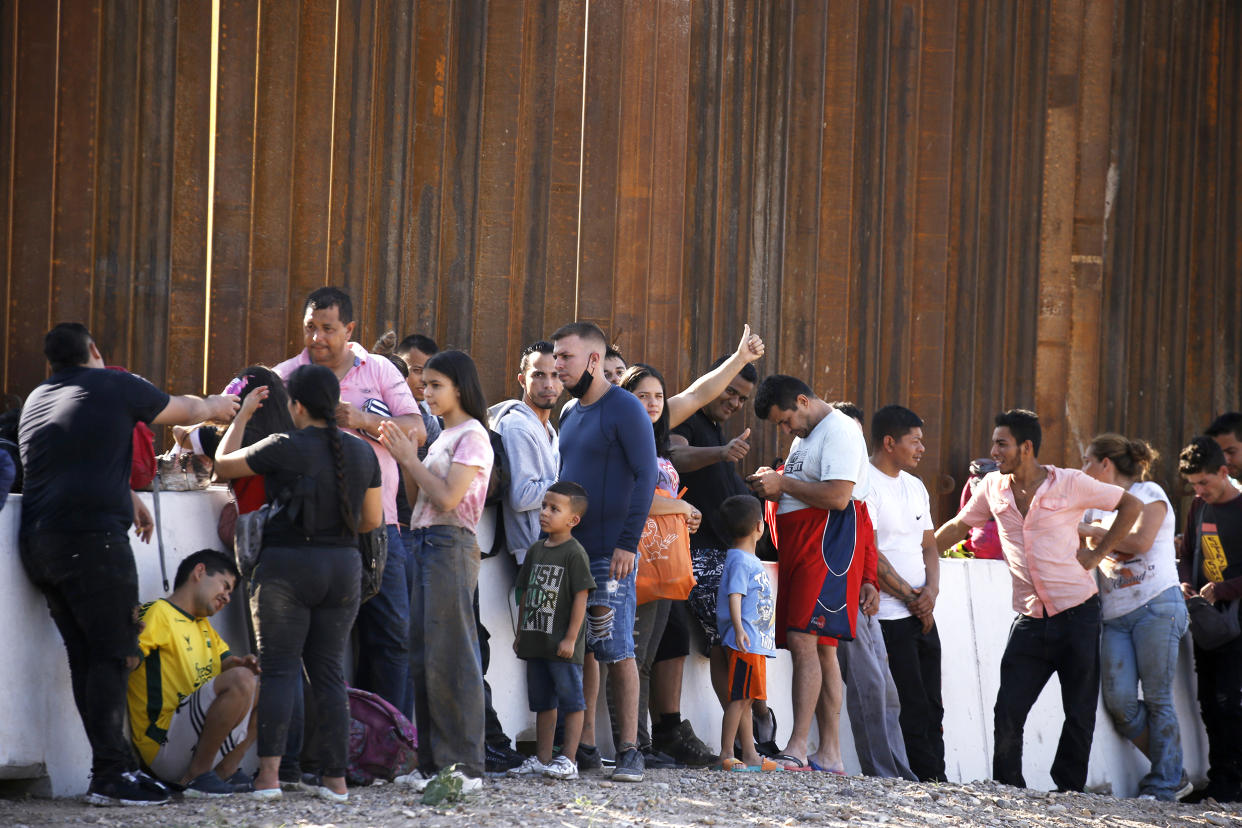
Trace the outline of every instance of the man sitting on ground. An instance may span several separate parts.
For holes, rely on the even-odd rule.
[[[142,606],[141,622],[145,625],[138,638],[144,659],[130,677],[128,695],[133,742],[147,767],[160,779],[184,786],[186,797],[215,797],[252,789],[250,780],[238,766],[257,734],[253,713],[257,697],[258,659],[253,655],[233,656],[208,619],[228,604],[239,574],[234,562],[218,551],[203,548],[187,557],[178,567],[171,595]]]

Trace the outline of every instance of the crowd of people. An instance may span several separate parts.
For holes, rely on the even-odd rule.
[[[351,297],[330,286],[312,292],[303,306],[305,349],[274,367],[247,366],[219,396],[170,396],[137,376],[109,369],[85,326],[62,322],[44,340],[51,377],[28,395],[17,426],[22,475],[21,560],[64,638],[77,708],[93,751],[89,802],[158,805],[178,789],[186,795],[279,798],[293,785],[333,802],[346,802],[350,716],[345,679],[383,699],[418,726],[417,764],[395,780],[418,790],[443,771],[474,791],[485,774],[569,779],[609,764],[615,781],[641,782],[648,767],[713,766],[727,772],[845,772],[837,727],[846,704],[863,773],[922,781],[946,780],[940,642],[935,619],[942,553],[964,546],[1009,564],[1016,615],[1002,659],[995,715],[994,779],[1023,787],[1022,748],[1026,715],[1052,674],[1059,676],[1065,721],[1050,776],[1060,790],[1084,789],[1099,693],[1117,729],[1151,760],[1139,794],[1168,801],[1189,795],[1172,692],[1180,642],[1191,628],[1210,766],[1204,795],[1226,802],[1242,799],[1242,496],[1242,413],[1223,414],[1179,453],[1179,472],[1196,495],[1181,537],[1170,497],[1148,477],[1157,452],[1143,440],[1102,433],[1085,449],[1081,471],[1041,464],[1039,417],[1019,408],[996,415],[989,458],[975,463],[957,515],[935,528],[928,491],[915,474],[924,452],[924,420],[904,405],[885,405],[869,417],[852,403],[824,401],[799,377],[757,373],[765,344],[751,331],[686,389],[672,394],[656,366],[627,363],[597,325],[574,321],[521,351],[515,399],[488,407],[472,357],[422,336],[388,337],[371,351],[355,342]],[[214,459],[214,474],[231,487],[239,522],[263,527],[257,564],[207,548],[182,560],[169,595],[141,604],[129,528],[149,542],[153,523],[130,481],[137,424],[178,425],[177,442]],[[480,521],[489,506],[498,514],[495,549],[516,558],[514,651],[526,664],[526,696],[537,724],[534,755],[517,752],[492,708],[487,634],[479,615]],[[717,750],[696,733],[681,708],[683,666],[696,646],[710,658],[712,689],[723,710]],[[786,457],[765,465],[750,458],[749,428],[729,439],[728,422],[749,405],[759,420],[793,438]],[[235,656],[209,621],[238,591],[248,595],[256,652]],[[792,656],[791,686],[769,688],[764,664],[782,647]],[[792,735],[780,746],[768,689],[792,699]],[[614,757],[603,758],[595,731],[600,696],[607,696]],[[368,548],[387,547],[386,565],[364,595]],[[260,767],[253,776],[240,770],[241,758],[256,741]],[[777,590],[762,559],[776,561]]]

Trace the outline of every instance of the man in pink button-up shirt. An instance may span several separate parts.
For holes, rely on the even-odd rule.
[[[408,574],[408,554],[398,528],[396,501],[399,472],[396,461],[378,440],[380,423],[391,418],[421,444],[425,438],[425,428],[412,394],[400,372],[386,359],[372,355],[351,339],[355,328],[350,296],[333,286],[314,290],[304,303],[304,351],[276,366],[274,371],[286,379],[298,366],[313,363],[331,368],[340,382],[340,403],[337,410],[337,425],[362,437],[374,450],[381,467],[384,512],[388,543],[388,556],[379,593],[360,607],[357,618],[360,647],[355,685],[380,695],[408,716],[413,716],[413,692],[409,677],[409,620],[412,583]]]
[[[1038,417],[1032,412],[1015,409],[996,416],[991,455],[999,470],[986,475],[959,514],[936,531],[937,545],[942,552],[994,516],[1001,546],[1013,580],[1013,604],[1017,613],[1001,664],[1001,681],[995,708],[995,748],[992,774],[997,781],[1025,788],[1022,772],[1023,729],[1028,712],[1054,671],[1061,682],[1065,721],[1050,775],[1059,790],[1084,790],[1099,690],[1099,657],[1100,609],[1093,570],[1130,528],[1141,512],[1142,502],[1119,487],[1099,482],[1079,471],[1040,464],[1036,458],[1042,436]],[[1117,519],[1095,549],[1081,548],[1077,528],[1085,509],[1117,510]]]

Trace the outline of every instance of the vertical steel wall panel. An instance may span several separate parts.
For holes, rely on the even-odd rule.
[[[953,509],[970,458],[986,452],[995,411],[1037,404],[1046,422],[1045,461],[1075,465],[1084,442],[1103,429],[1150,438],[1166,456],[1157,478],[1178,493],[1172,454],[1216,412],[1238,407],[1242,241],[1242,2],[923,0],[816,2],[812,0],[421,0],[416,5],[384,0],[220,0],[217,32],[207,3],[12,0],[0,7],[0,232],[4,391],[24,395],[44,374],[40,340],[50,321],[84,319],[111,359],[181,392],[216,388],[248,361],[277,362],[301,346],[300,300],[311,287],[338,282],[354,293],[359,340],[369,345],[385,328],[423,332],[476,355],[489,398],[511,395],[519,347],[576,316],[600,322],[631,359],[660,366],[675,392],[731,347],[747,321],[769,342],[762,371],[800,373],[825,397],[910,405],[926,419],[928,451],[921,469],[942,519]],[[770,427],[757,426],[747,466],[769,461],[787,447]],[[215,91],[215,157],[208,152]],[[756,424],[749,411],[729,431]]]

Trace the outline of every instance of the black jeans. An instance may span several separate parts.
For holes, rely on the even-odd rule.
[[[361,559],[356,547],[305,548],[265,547],[255,572],[251,601],[262,673],[257,716],[259,757],[284,755],[295,694],[300,686],[303,663],[313,692],[315,715],[308,753],[324,776],[344,776],[347,760],[350,718],[343,668],[344,650],[359,607]]]
[[[1198,683],[1198,700],[1209,744],[1209,766],[1208,775],[1214,796],[1218,793],[1236,801],[1242,793],[1242,637],[1212,651],[1206,651],[1196,647],[1194,653]]]
[[[1000,686],[995,707],[995,740],[993,776],[996,781],[1020,787],[1026,787],[1022,771],[1023,730],[1027,714],[1054,671],[1059,677],[1065,719],[1050,775],[1058,790],[1082,791],[1085,786],[1099,692],[1101,611],[1098,596],[1093,596],[1081,604],[1050,617],[1040,618],[1020,616],[1014,621],[1000,667]]]
[[[899,719],[910,768],[921,781],[947,781],[945,774],[941,672],[941,645],[935,625],[928,633],[922,633],[922,623],[918,618],[909,617],[904,619],[882,620],[880,624],[889,660],[889,667],[896,687],[901,709]]]
[[[92,773],[94,777],[137,769],[137,763],[124,731],[129,671],[124,659],[140,653],[137,638],[138,581],[135,564],[126,532],[99,533],[37,534],[21,539],[21,559],[30,578],[45,596],[52,617],[63,638],[68,657],[74,699],[92,749]]]

